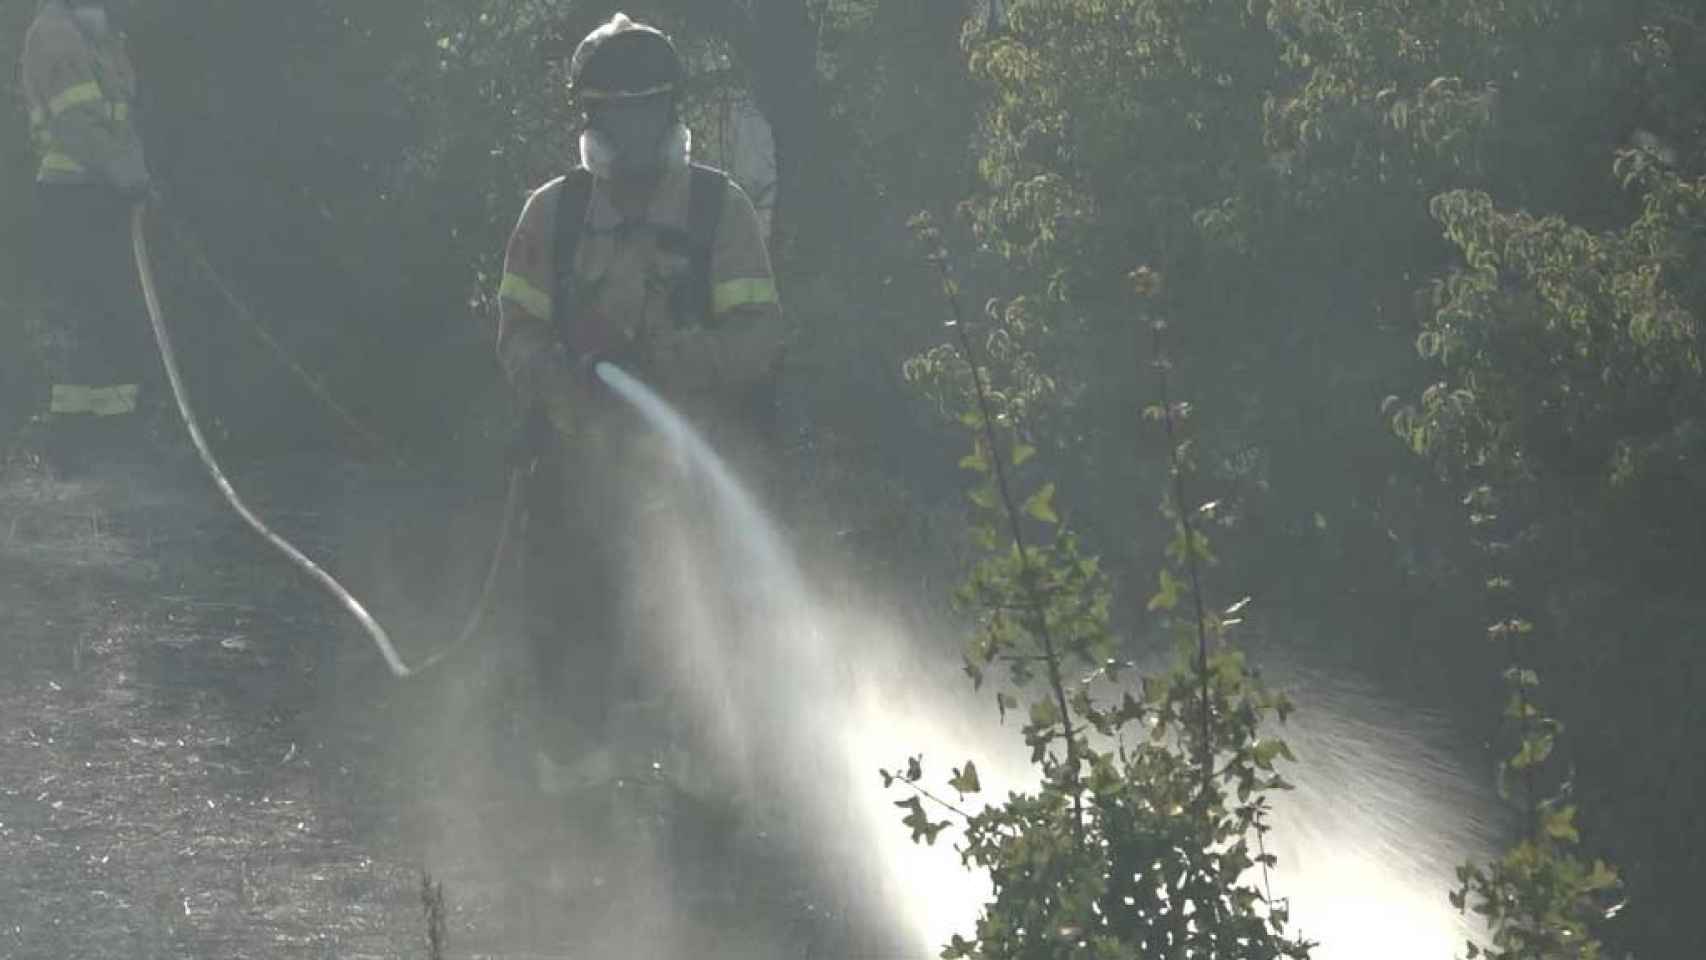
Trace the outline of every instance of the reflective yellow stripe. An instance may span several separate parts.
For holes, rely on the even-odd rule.
[[[719,283],[713,288],[712,299],[713,314],[720,314],[736,307],[778,303],[778,294],[774,281],[767,278],[744,278]]]
[[[53,150],[43,155],[40,166],[40,173],[69,174],[83,174],[87,172],[85,167],[76,160],[68,155]]]
[[[103,93],[97,83],[91,81],[74,85],[49,99],[47,109],[50,115],[55,116],[73,107],[88,103],[99,103],[104,101]]]
[[[50,414],[92,414],[98,416],[129,414],[136,410],[140,387],[134,383],[108,386],[89,386],[56,384],[51,387]]]
[[[502,278],[499,290],[500,297],[510,299],[529,312],[540,318],[550,318],[552,311],[551,296],[541,291],[524,278],[518,275],[506,272]]]

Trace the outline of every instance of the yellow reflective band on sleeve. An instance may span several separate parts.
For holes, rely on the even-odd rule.
[[[712,297],[713,314],[720,314],[728,310],[743,306],[778,303],[778,294],[774,281],[767,278],[744,278],[719,283],[713,288]]]
[[[49,99],[47,109],[50,115],[55,116],[71,108],[88,103],[103,103],[104,97],[97,83],[90,81],[72,86]]]
[[[540,318],[550,318],[552,311],[551,296],[541,291],[524,278],[512,273],[504,273],[500,284],[499,295],[516,303],[529,312]]]
[[[42,156],[40,167],[40,174],[83,174],[87,172],[85,167],[76,160],[68,155],[55,151],[49,151]]]
[[[56,384],[51,387],[50,414],[90,414],[98,416],[107,416],[129,414],[136,410],[140,387],[134,383],[108,386],[91,386]]]

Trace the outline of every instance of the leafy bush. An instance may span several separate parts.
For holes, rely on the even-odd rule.
[[[1007,687],[994,695],[1001,716],[1015,710],[1041,779],[1038,788],[972,812],[961,811],[926,789],[921,758],[882,778],[915,791],[899,802],[914,839],[932,842],[952,821],[931,819],[927,800],[958,815],[965,837],[959,853],[968,868],[988,871],[996,893],[969,940],[956,935],[943,957],[1032,958],[1063,956],[1308,957],[1311,944],[1284,936],[1288,912],[1247,880],[1253,867],[1265,871],[1275,860],[1262,849],[1268,791],[1287,786],[1274,765],[1291,754],[1282,740],[1260,735],[1264,717],[1291,709],[1284,697],[1268,693],[1241,654],[1224,639],[1247,600],[1222,613],[1205,612],[1197,568],[1210,560],[1206,538],[1194,526],[1183,493],[1183,452],[1172,426],[1181,408],[1164,398],[1154,414],[1166,424],[1177,483],[1169,509],[1178,529],[1151,608],[1169,614],[1179,649],[1174,667],[1109,700],[1096,687],[1118,685],[1123,667],[1109,623],[1110,592],[1105,576],[1058,511],[1051,482],[1021,493],[1018,473],[1035,454],[1020,406],[986,380],[993,372],[980,363],[937,232],[926,223],[921,227],[955,306],[956,355],[965,374],[950,388],[939,365],[916,370],[958,399],[958,419],[972,435],[972,451],[960,464],[979,478],[969,497],[978,510],[972,536],[986,551],[956,598],[976,623],[964,669],[980,689],[990,670],[1003,670]],[[948,783],[963,798],[981,790],[974,761],[966,761]]]

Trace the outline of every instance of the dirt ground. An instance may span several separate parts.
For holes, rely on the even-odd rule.
[[[876,955],[848,897],[775,842],[749,833],[727,861],[701,866],[697,898],[649,905],[612,889],[576,844],[576,822],[560,802],[539,797],[506,743],[502,689],[489,668],[450,667],[423,683],[395,685],[342,613],[242,527],[191,463],[168,470],[114,472],[65,484],[19,466],[0,474],[0,958],[215,957],[428,957],[420,884],[425,871],[444,883],[451,957],[737,956],[843,957]],[[436,587],[445,617],[468,598],[467,590],[372,574],[387,558],[428,552],[406,541],[355,544],[363,523],[469,538],[464,565],[443,575],[461,583],[478,564],[492,503],[471,511],[464,530],[451,521],[455,506],[392,496],[336,465],[309,463],[239,479],[261,511],[304,548],[356,570],[357,587],[387,598]]]

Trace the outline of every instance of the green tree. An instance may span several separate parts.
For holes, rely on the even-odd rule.
[[[1147,523],[1130,490],[1156,484],[1160,463],[1136,455],[1125,416],[1143,401],[1128,368],[1143,335],[1122,309],[1118,289],[1133,260],[1166,274],[1177,366],[1190,382],[1217,385],[1200,399],[1197,455],[1236,576],[1286,616],[1335,634],[1392,636],[1371,659],[1482,697],[1462,671],[1509,657],[1473,642],[1482,612],[1474,598],[1484,574],[1475,532],[1454,522],[1463,488],[1495,482],[1512,552],[1500,569],[1518,585],[1513,602],[1544,613],[1551,641],[1522,662],[1546,674],[1557,715],[1570,725],[1582,821],[1619,861],[1667,866],[1629,881],[1635,902],[1619,919],[1622,946],[1687,943],[1687,934],[1657,919],[1686,912],[1645,898],[1687,888],[1688,861],[1662,855],[1665,840],[1693,831],[1661,796],[1699,787],[1680,759],[1701,728],[1689,714],[1699,606],[1677,584],[1698,562],[1693,430],[1696,281],[1678,266],[1696,255],[1686,186],[1699,171],[1702,88],[1700,15],[1684,3],[1277,0],[1265,3],[1043,0],[1012,4],[1008,31],[972,45],[971,64],[989,99],[981,160],[985,187],[968,207],[977,234],[1010,272],[1017,295],[994,309],[1002,349],[1030,364],[1030,416],[1060,461],[1059,478],[1101,523],[1085,535],[1128,580],[1144,563],[1122,546]],[[1380,434],[1381,396],[1418,396],[1432,460],[1412,460]],[[1676,184],[1625,190],[1612,156],[1634,141]],[[1546,313],[1521,304],[1568,295],[1576,303]],[[1528,475],[1519,486],[1494,481],[1507,469]],[[1496,464],[1482,461],[1501,447],[1521,452]],[[1593,478],[1610,456],[1627,466]]]
[[[1583,704],[1637,689],[1650,691],[1665,662],[1689,658],[1697,626],[1681,612],[1690,604],[1686,574],[1699,557],[1700,514],[1702,431],[1701,289],[1689,266],[1702,255],[1701,228],[1706,222],[1706,181],[1683,177],[1643,150],[1621,154],[1616,171],[1641,201],[1641,214],[1624,229],[1595,233],[1558,218],[1501,210],[1483,193],[1457,192],[1438,197],[1434,212],[1464,257],[1464,269],[1437,284],[1438,309],[1417,342],[1421,353],[1439,361],[1447,377],[1393,417],[1400,435],[1464,483],[1476,484],[1471,520],[1501,552],[1517,551],[1510,564],[1518,583],[1532,581],[1519,600],[1543,611],[1557,639],[1512,657],[1516,677],[1530,687],[1540,671],[1560,670],[1571,715],[1597,715]],[[1624,791],[1663,776],[1676,790],[1698,788],[1690,774],[1658,773],[1694,754],[1691,734],[1636,720],[1636,713],[1611,730],[1597,731],[1574,751],[1579,767],[1595,774],[1576,794],[1593,800],[1588,809],[1629,810]],[[1656,809],[1650,826],[1634,827],[1594,813],[1583,818],[1616,837],[1653,871],[1631,884],[1636,896],[1664,897],[1683,878],[1659,851],[1692,827]],[[1554,865],[1586,895],[1608,884],[1609,876],[1548,848],[1576,839],[1573,821],[1549,826],[1575,807],[1529,795],[1523,803],[1542,824],[1519,851],[1529,871]],[[1551,735],[1534,744],[1525,732],[1517,760],[1536,768],[1551,751]],[[1586,656],[1595,673],[1591,687],[1570,661]],[[1548,721],[1519,703],[1517,718],[1524,726]],[[1499,623],[1500,632],[1528,631],[1528,620]],[[1627,655],[1639,629],[1639,658]]]

